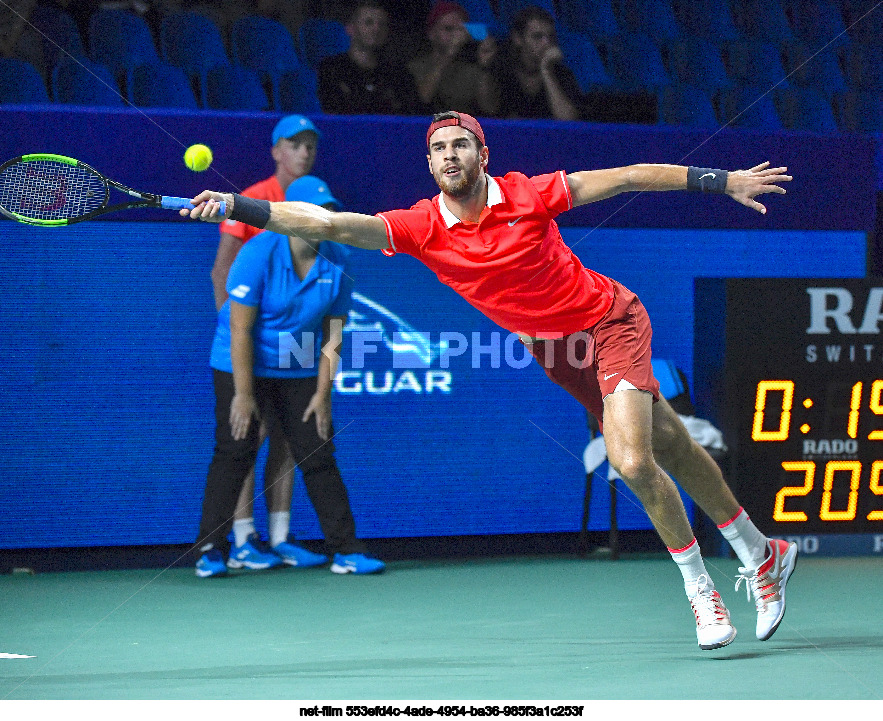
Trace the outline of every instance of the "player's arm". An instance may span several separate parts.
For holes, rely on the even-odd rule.
[[[571,173],[567,176],[574,207],[601,200],[626,192],[664,191],[701,189],[727,194],[739,203],[765,214],[766,208],[754,199],[758,195],[766,193],[786,193],[785,189],[777,184],[792,180],[785,167],[769,168],[766,162],[747,170],[727,171],[712,169],[694,169],[691,174],[688,166],[657,164],[638,164],[624,167]],[[688,183],[688,174],[692,175]]]
[[[254,226],[285,235],[292,235],[311,240],[328,240],[364,249],[388,249],[389,245],[385,222],[378,217],[355,213],[332,212],[313,204],[294,201],[269,203],[269,218],[260,218],[260,224]],[[217,223],[232,217],[250,225],[249,219],[236,214],[234,195],[203,191],[193,199],[194,210],[180,210],[181,215],[188,215],[194,219]],[[226,203],[226,215],[219,214],[219,203],[223,199]],[[257,202],[250,199],[242,199],[248,202]]]
[[[214,292],[216,309],[220,310],[227,298],[226,283],[229,272],[233,262],[242,246],[242,240],[228,233],[221,233],[215,260],[211,272],[211,276]]]
[[[259,420],[259,413],[254,390],[254,345],[252,331],[257,315],[258,307],[245,305],[231,300],[230,308],[231,358],[235,391],[230,410],[230,422],[233,439],[240,440],[246,438],[252,416]]]
[[[271,204],[270,218],[266,229],[282,234],[291,235],[314,240],[328,240],[364,249],[385,249],[389,247],[386,225],[379,217],[362,214],[343,212],[333,212],[309,203],[292,201]]]

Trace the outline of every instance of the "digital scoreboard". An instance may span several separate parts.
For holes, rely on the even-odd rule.
[[[881,552],[883,543],[883,284],[863,279],[764,279],[723,279],[725,315],[723,401],[717,412],[731,450],[730,480],[741,503],[764,533],[781,537],[799,535],[816,538],[821,534],[862,534],[869,552]],[[696,311],[703,302],[702,287],[697,280]],[[703,343],[702,336],[698,321],[696,343]]]

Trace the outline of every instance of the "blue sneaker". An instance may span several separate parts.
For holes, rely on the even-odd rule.
[[[219,550],[212,548],[202,554],[196,565],[196,575],[201,578],[224,575],[227,573],[227,568],[222,554]]]
[[[278,567],[284,562],[279,556],[267,549],[266,545],[260,538],[257,533],[252,533],[243,545],[232,548],[226,566],[231,569],[248,568],[254,570],[263,570]]]
[[[330,568],[333,573],[342,574],[372,574],[381,572],[385,569],[385,565],[381,560],[370,558],[362,553],[354,553],[352,554],[335,554],[333,563]]]
[[[293,538],[278,544],[272,548],[273,553],[280,557],[284,563],[292,566],[304,568],[319,566],[328,562],[328,557],[324,555],[312,552],[292,542]]]

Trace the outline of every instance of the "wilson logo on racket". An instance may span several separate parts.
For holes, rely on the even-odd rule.
[[[177,210],[182,208],[193,209],[190,199],[139,192],[108,178],[87,164],[65,156],[50,154],[30,154],[14,158],[0,165],[0,212],[17,222],[50,227],[68,225],[97,217],[106,213],[133,208],[152,207]],[[111,188],[137,199],[109,205]],[[221,202],[220,213],[225,213],[225,203]]]

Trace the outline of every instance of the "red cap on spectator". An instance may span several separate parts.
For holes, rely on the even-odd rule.
[[[445,16],[454,12],[459,13],[462,17],[464,22],[468,21],[469,17],[468,13],[464,7],[457,3],[449,0],[439,0],[431,9],[427,16],[426,23],[427,30],[431,29],[433,25]]]
[[[428,148],[431,135],[440,128],[450,126],[459,126],[473,133],[478,139],[483,147],[485,144],[485,140],[483,131],[478,121],[472,116],[465,113],[456,112],[457,117],[453,118],[440,120],[432,123],[428,129],[426,139]]]

